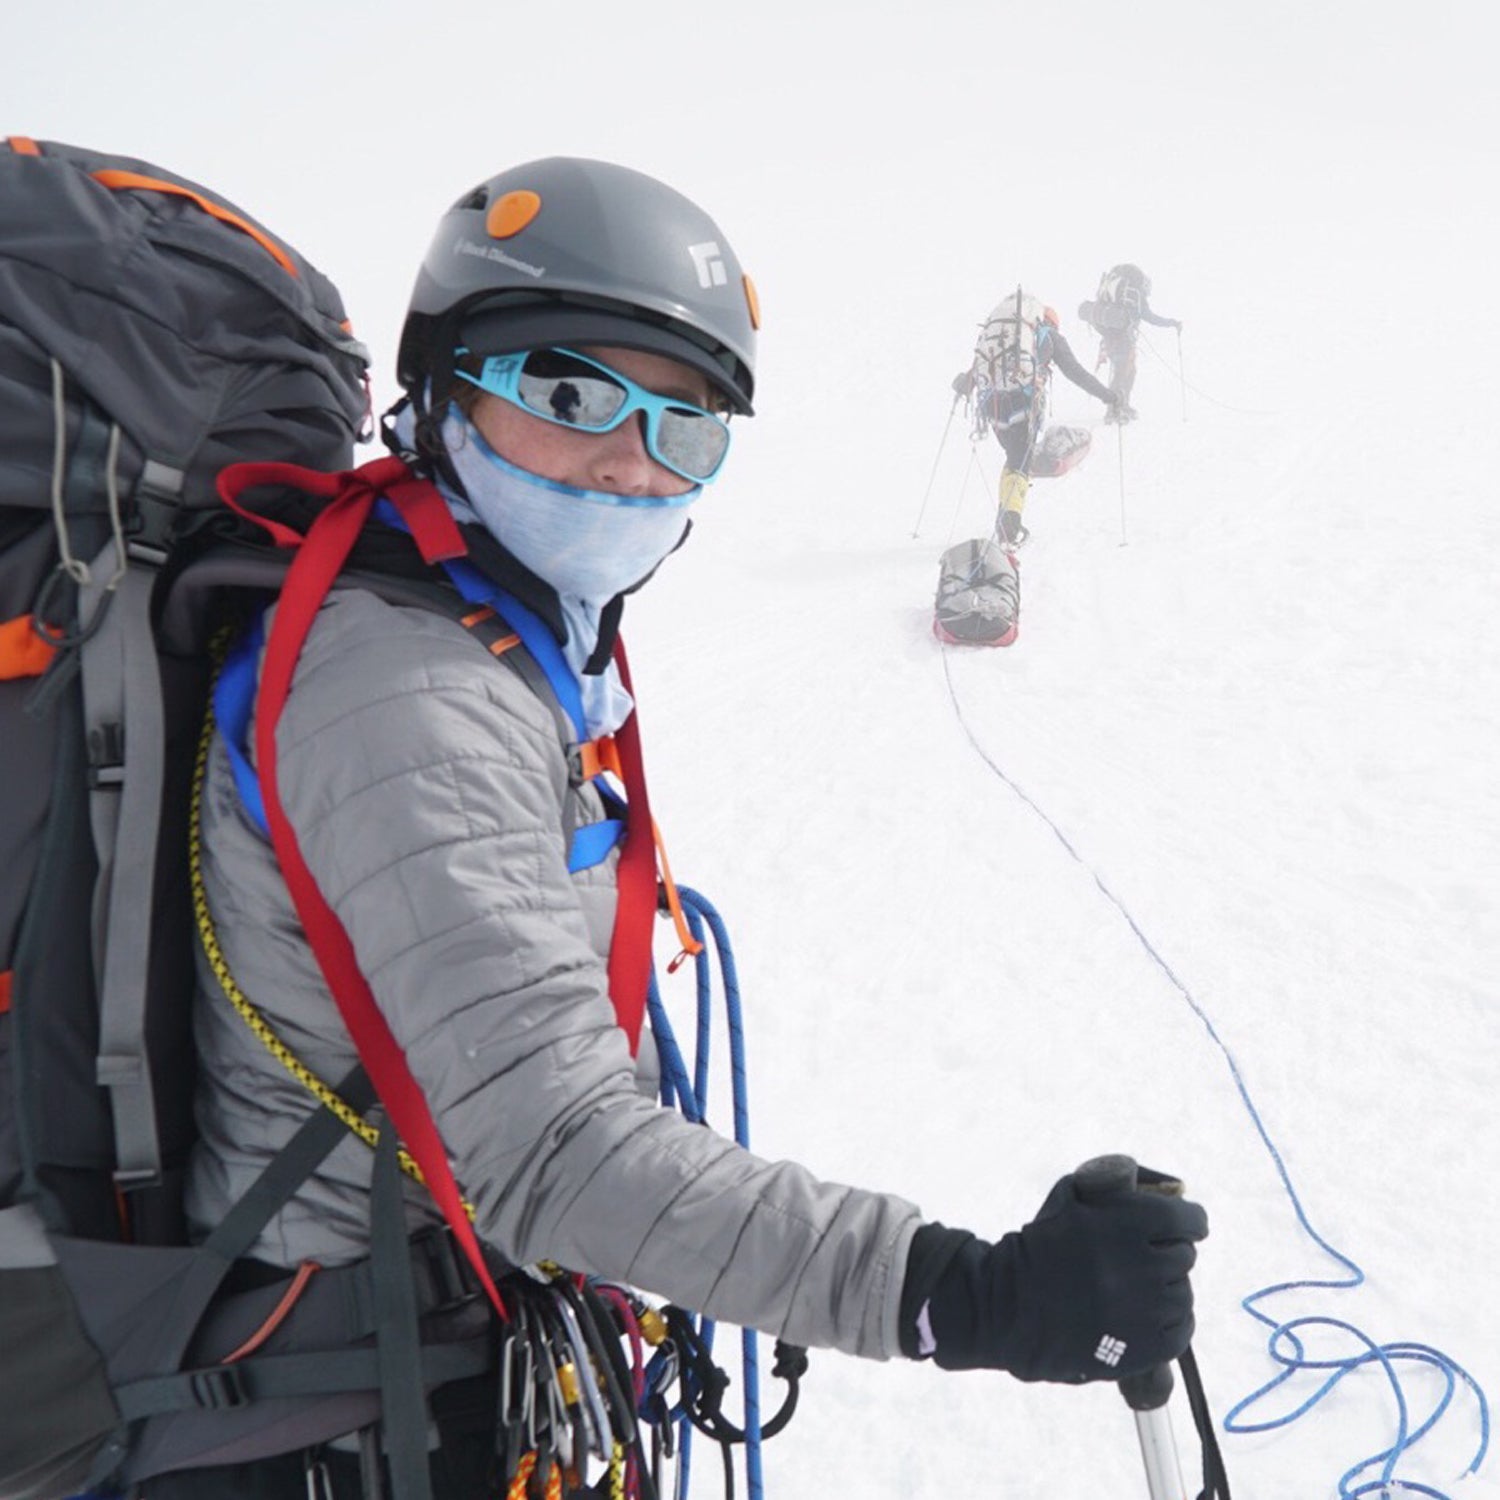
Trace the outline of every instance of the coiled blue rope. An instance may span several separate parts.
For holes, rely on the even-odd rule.
[[[1347,1376],[1369,1365],[1379,1365],[1391,1392],[1397,1415],[1397,1433],[1390,1446],[1352,1465],[1337,1481],[1341,1500],[1400,1491],[1449,1500],[1445,1493],[1418,1482],[1396,1478],[1397,1463],[1436,1426],[1451,1404],[1460,1380],[1476,1399],[1481,1436],[1473,1459],[1460,1478],[1476,1473],[1486,1457],[1490,1434],[1489,1403],[1481,1386],[1455,1360],[1425,1344],[1403,1341],[1380,1345],[1349,1323],[1329,1317],[1302,1317],[1283,1323],[1259,1309],[1258,1302],[1285,1291],[1308,1289],[1352,1290],[1365,1282],[1364,1272],[1312,1227],[1283,1159],[1253,1100],[1238,1063],[1200,1003],[1159,952],[1125,904],[1041,806],[992,758],[963,715],[945,651],[942,658],[946,685],[958,722],[980,759],[1042,821],[1128,925],[1143,949],[1196,1015],[1225,1060],[1238,1093],[1289,1197],[1298,1221],[1312,1241],[1349,1272],[1347,1279],[1286,1281],[1267,1286],[1241,1299],[1244,1310],[1271,1330],[1267,1346],[1271,1359],[1282,1368],[1273,1378],[1238,1402],[1223,1419],[1226,1432],[1263,1432],[1286,1426],[1313,1408]],[[1303,1371],[1326,1372],[1320,1386],[1291,1412],[1258,1422],[1240,1421],[1242,1414]],[[1412,1427],[1410,1400],[1397,1365],[1406,1361],[1439,1370],[1444,1378],[1444,1392],[1424,1420]],[[1359,1351],[1339,1358],[1310,1359],[1299,1331],[1313,1328],[1336,1329],[1357,1344]],[[1379,1465],[1379,1476],[1355,1485],[1356,1477]]]
[[[694,1067],[691,1076],[662,1001],[653,971],[648,994],[648,1011],[662,1069],[661,1097],[665,1106],[674,1107],[695,1123],[706,1123],[712,1034],[715,961],[723,996],[731,1070],[731,1095],[734,1140],[749,1150],[748,1085],[742,1010],[738,977],[727,929],[715,908],[697,891],[679,886],[678,893],[690,932],[703,949],[695,956],[696,1022]],[[746,1483],[750,1500],[764,1500],[758,1334],[747,1328],[742,1333]],[[678,1496],[686,1494],[690,1471],[692,1426],[685,1415],[679,1422]],[[700,1331],[705,1344],[712,1349],[715,1321],[703,1319]]]

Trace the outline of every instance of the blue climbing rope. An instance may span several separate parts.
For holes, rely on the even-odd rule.
[[[1341,1500],[1398,1489],[1440,1500],[1450,1500],[1443,1492],[1412,1480],[1395,1478],[1398,1463],[1434,1428],[1450,1406],[1460,1381],[1474,1396],[1479,1416],[1480,1441],[1463,1477],[1478,1472],[1487,1452],[1490,1434],[1489,1403],[1479,1383],[1450,1357],[1424,1344],[1406,1341],[1379,1344],[1353,1325],[1335,1318],[1312,1316],[1281,1322],[1259,1308],[1259,1302],[1282,1292],[1310,1289],[1351,1290],[1365,1283],[1363,1270],[1315,1230],[1294,1187],[1286,1164],[1253,1100],[1238,1062],[1198,1000],[1168,963],[1126,905],[1035,799],[994,760],[965,719],[945,651],[942,669],[955,716],[974,750],[991,771],[1042,821],[1134,933],[1142,948],[1195,1014],[1224,1059],[1241,1100],[1276,1169],[1300,1225],[1316,1245],[1348,1272],[1344,1279],[1282,1281],[1251,1293],[1240,1301],[1243,1309],[1270,1330],[1267,1352],[1280,1369],[1275,1376],[1236,1404],[1223,1419],[1224,1431],[1238,1433],[1262,1432],[1284,1427],[1308,1412],[1354,1371],[1377,1364],[1390,1390],[1397,1414],[1397,1432],[1390,1446],[1352,1465],[1337,1481]],[[1299,1373],[1325,1372],[1317,1389],[1290,1412],[1257,1422],[1242,1421],[1241,1416]],[[1408,1391],[1397,1364],[1413,1363],[1439,1371],[1444,1377],[1443,1394],[1423,1420],[1413,1428]],[[1358,1351],[1338,1358],[1310,1358],[1300,1332],[1312,1328],[1337,1330],[1355,1343]],[[1379,1476],[1355,1485],[1356,1478],[1379,1465]]]
[[[713,1035],[714,965],[722,992],[731,1070],[731,1099],[734,1141],[742,1147],[750,1149],[747,1076],[743,1019],[738,976],[728,932],[718,912],[701,894],[687,887],[677,888],[688,928],[702,949],[695,955],[696,1011],[694,1063],[691,1075],[675,1036],[653,972],[648,993],[648,1012],[662,1070],[661,1100],[697,1124],[707,1122],[709,1066]],[[742,1353],[746,1481],[749,1500],[764,1500],[758,1335],[751,1329],[742,1330]],[[685,1414],[678,1421],[677,1495],[685,1495],[690,1474],[692,1426]],[[700,1336],[711,1351],[716,1326],[713,1320],[702,1319]]]

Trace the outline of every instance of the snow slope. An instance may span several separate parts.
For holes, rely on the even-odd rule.
[[[717,495],[702,505],[697,536],[633,608],[631,632],[657,804],[679,873],[714,898],[730,922],[749,1005],[758,1148],[799,1156],[828,1176],[907,1192],[931,1215],[995,1234],[1029,1217],[1058,1173],[1099,1151],[1122,1150],[1183,1175],[1213,1217],[1198,1273],[1199,1359],[1219,1415],[1277,1372],[1240,1298],[1273,1282],[1347,1275],[1305,1233],[1214,1035],[1229,1049],[1314,1228],[1368,1274],[1360,1290],[1286,1293],[1264,1304],[1276,1320],[1315,1314],[1354,1323],[1377,1341],[1430,1342],[1499,1391],[1500,1305],[1489,1275],[1500,1148],[1491,1115],[1495,1073],[1500,669],[1490,632],[1500,521],[1479,477],[1495,471],[1494,435],[1452,418],[1446,382],[1392,387],[1366,348],[1421,350],[1403,312],[1357,317],[1370,288],[1354,285],[1323,323],[1348,332],[1304,382],[1231,383],[1238,361],[1188,324],[1184,355],[1216,372],[1183,409],[1173,334],[1147,329],[1137,393],[1143,419],[1120,434],[1101,424],[1082,468],[1032,490],[1020,641],[1008,651],[939,648],[927,632],[937,556],[947,542],[988,528],[999,449],[970,445],[960,410],[942,449],[921,538],[910,536],[947,410],[942,387],[923,406],[927,459],[857,494],[824,493],[815,516]],[[1002,1378],[875,1368],[825,1355],[815,1361],[797,1423],[767,1451],[775,1493],[818,1494],[828,1482],[933,1497],[982,1485],[1003,1494],[1139,1494],[1131,1420],[1112,1392],[1022,1388]],[[1331,1495],[1343,1470],[1395,1440],[1396,1405],[1373,1368],[1282,1431],[1224,1440],[1237,1495]],[[1481,1436],[1477,1403],[1465,1395],[1398,1473],[1452,1493]],[[1443,1392],[1437,1373],[1412,1367],[1403,1378],[1415,1425]],[[1322,1379],[1304,1374],[1245,1420],[1290,1412]],[[1349,1356],[1350,1335],[1309,1333],[1309,1359]],[[1061,384],[1057,414],[1097,421],[1097,403]],[[1462,1493],[1498,1492],[1491,1463]],[[1181,310],[1190,293],[1161,286],[1158,304]],[[1420,465],[1400,455],[1422,433]],[[1086,360],[1093,341],[1065,323]],[[1347,389],[1337,407],[1309,396]]]
[[[621,160],[664,178],[707,205],[756,277],[765,311],[757,414],[698,513],[694,539],[630,607],[627,623],[656,809],[679,875],[718,903],[734,937],[749,1016],[754,1144],[841,1179],[903,1192],[934,1216],[996,1235],[1030,1216],[1057,1175],[1099,1151],[1122,1150],[1183,1174],[1213,1219],[1198,1271],[1199,1360],[1219,1414],[1276,1372],[1240,1298],[1272,1282],[1342,1274],[1303,1230],[1203,1016],[1232,1054],[1316,1229],[1366,1269],[1364,1288],[1270,1298],[1279,1318],[1314,1312],[1443,1348],[1500,1397],[1500,1302],[1489,1267],[1496,1235],[1500,821],[1495,508],[1499,98],[1475,6],[1261,0],[1256,4],[835,0],[530,7],[452,0],[431,15],[392,0],[265,0],[253,7],[62,0],[9,18],[5,130],[136,153],[215,186],[295,243],[340,284],[390,400],[396,332],[432,223],[463,189],[502,166],[561,151]],[[1122,456],[1108,427],[1079,471],[1033,491],[1020,643],[1006,652],[940,651],[926,629],[939,552],[992,522],[959,418],[938,446],[977,321],[1019,280],[1057,307],[1082,359],[1094,353],[1073,312],[1116,259],[1145,265],[1161,311],[1185,319],[1186,423],[1173,335],[1151,330]],[[1130,1419],[1112,1389],[1067,1390],[817,1355],[793,1426],[766,1450],[774,1500],[842,1494],[1143,1497]],[[1329,1500],[1344,1469],[1393,1440],[1396,1407],[1376,1374],[1360,1374],[1289,1428],[1224,1441],[1238,1500]],[[1402,1472],[1453,1495],[1500,1495],[1500,1458],[1457,1485],[1480,1437],[1475,1404],[1463,1394]],[[1063,384],[1055,415],[1096,423],[1097,403]],[[1315,1382],[1302,1376],[1266,1413],[1292,1408]],[[1411,1382],[1414,1411],[1442,1393],[1426,1375]],[[993,486],[999,451],[974,458]],[[693,1493],[718,1492],[706,1460]]]

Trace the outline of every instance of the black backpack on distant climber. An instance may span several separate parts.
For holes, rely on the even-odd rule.
[[[1111,268],[1102,275],[1095,300],[1079,305],[1079,316],[1100,333],[1131,328],[1139,321],[1143,305],[1149,300],[1151,281],[1139,267],[1131,263],[1122,263]]]

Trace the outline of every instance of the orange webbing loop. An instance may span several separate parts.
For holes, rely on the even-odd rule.
[[[288,274],[297,279],[300,274],[295,263],[283,248],[256,226],[240,215],[182,185],[132,172],[114,169],[101,169],[90,175],[110,190],[135,190],[154,191],[187,198],[216,220],[242,231],[267,251]]]
[[[704,951],[704,945],[692,936],[670,868],[659,826],[652,820],[652,834],[660,876],[682,950],[668,967],[668,972],[674,972],[685,956],[695,956]],[[586,780],[607,771],[623,782],[624,775],[618,747],[613,736],[606,735],[580,745],[579,750],[582,773]]]
[[[305,1290],[313,1275],[322,1269],[321,1263],[311,1260],[304,1260],[299,1265],[290,1285],[261,1325],[238,1347],[218,1361],[222,1365],[232,1364],[252,1353],[266,1342],[290,1313]]]
[[[14,153],[21,155],[37,156],[41,155],[40,149],[35,140],[24,136],[9,136],[6,143]]]
[[[499,619],[496,611],[488,605],[482,605],[459,617],[460,622],[467,630],[471,631],[490,653],[499,658],[522,643],[519,634],[511,633],[492,639],[486,639],[485,634],[479,631],[478,627]]]
[[[33,616],[25,615],[0,623],[0,680],[12,680],[43,675],[57,649],[37,635],[33,625]]]
[[[672,877],[663,839],[658,826],[653,818],[652,831],[660,874],[668,905],[682,948],[678,955],[667,965],[667,973],[674,973],[686,957],[695,957],[704,951],[704,944],[694,937],[687,923],[677,888]]]

